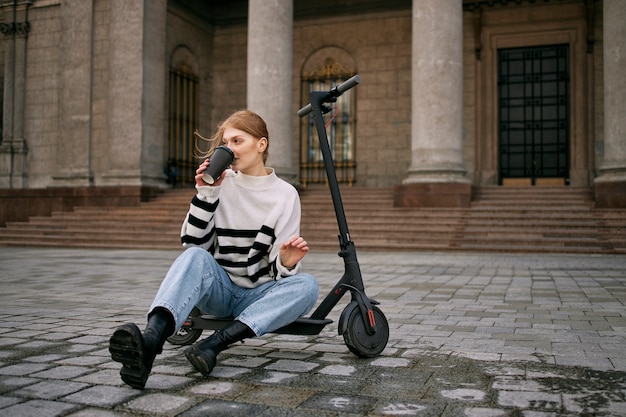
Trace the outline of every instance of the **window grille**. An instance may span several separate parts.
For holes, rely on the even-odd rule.
[[[566,185],[569,181],[569,77],[568,44],[536,47],[503,49],[498,51],[499,136],[499,148],[500,182],[508,178],[529,178],[534,185],[538,178],[561,178]]]
[[[345,92],[336,103],[332,103],[333,110],[325,116],[329,143],[338,181],[342,183],[347,183],[351,186],[356,180],[355,135],[356,116],[355,105],[355,90],[351,89]],[[301,119],[301,149],[300,180],[303,186],[316,183],[327,183],[327,179],[312,112],[306,117]],[[343,67],[338,64],[328,63],[325,67],[302,79],[302,91],[303,105],[309,102],[309,91],[327,91],[355,74],[342,71]]]
[[[164,172],[172,186],[182,188],[195,186],[195,172],[197,168],[197,162],[194,156],[195,145],[193,132],[197,128],[198,112],[198,78],[186,71],[171,69],[169,80],[169,149],[167,165]]]

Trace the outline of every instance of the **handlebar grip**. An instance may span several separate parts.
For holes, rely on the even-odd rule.
[[[345,81],[341,84],[335,87],[336,90],[339,95],[343,94],[346,91],[352,88],[361,82],[361,77],[357,74]]]
[[[361,82],[361,77],[357,74],[340,84],[332,88],[329,92],[327,98],[338,97],[348,90],[352,88]],[[310,103],[300,109],[297,113],[298,117],[302,117],[312,112],[313,110],[311,103]]]
[[[310,102],[309,104],[308,104],[299,110],[298,111],[297,113],[298,117],[302,117],[308,114],[312,111],[312,106]]]

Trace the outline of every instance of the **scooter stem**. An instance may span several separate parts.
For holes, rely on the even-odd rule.
[[[329,94],[325,92],[314,92],[309,93],[310,102],[313,107],[313,116],[318,136],[324,164],[336,216],[340,233],[339,238],[341,249],[346,250],[351,241],[344,210],[333,161],[332,155],[328,141],[325,125],[321,109],[324,102],[335,101],[336,97],[329,97]]]

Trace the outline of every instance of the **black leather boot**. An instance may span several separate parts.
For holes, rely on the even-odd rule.
[[[205,339],[192,345],[185,353],[186,358],[190,361],[194,368],[204,376],[208,376],[216,365],[216,361],[217,355],[231,344],[238,342],[246,338],[254,337],[255,333],[246,325],[237,320],[220,330],[215,331],[212,335]]]
[[[120,371],[121,378],[127,384],[134,388],[143,389],[150,373],[156,355],[161,353],[165,341],[175,330],[174,319],[170,312],[164,309],[155,309],[149,316],[147,325],[143,333],[139,329],[134,323],[127,323],[117,328],[110,339],[109,350],[114,361],[122,363],[123,367]]]

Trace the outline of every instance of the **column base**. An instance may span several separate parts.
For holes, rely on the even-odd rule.
[[[594,185],[595,204],[596,208],[626,208],[626,180],[620,181],[597,181]]]
[[[27,187],[27,172],[23,169],[26,165],[27,149],[24,140],[5,140],[0,146],[0,188],[19,189]]]
[[[473,191],[473,185],[468,183],[415,183],[411,184],[405,184],[396,186],[394,190],[394,207],[420,207],[424,208],[431,207],[457,207],[459,208],[470,207]]]
[[[86,169],[76,169],[74,170],[65,170],[61,173],[57,175],[52,175],[53,182],[51,187],[67,187],[72,188],[85,187],[89,187],[93,186],[94,180],[93,174]]]

